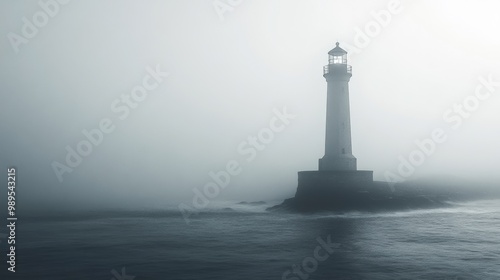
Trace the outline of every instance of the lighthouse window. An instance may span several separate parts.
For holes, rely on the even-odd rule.
[[[333,59],[333,63],[336,64],[342,64],[342,56],[334,56]]]
[[[345,123],[342,123],[342,129],[345,130]]]
[[[345,148],[342,148],[342,154],[345,154]]]

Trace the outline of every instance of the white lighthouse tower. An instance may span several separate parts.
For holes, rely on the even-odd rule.
[[[336,47],[328,52],[329,57],[329,61],[328,65],[324,66],[324,76],[327,82],[327,99],[325,153],[323,158],[319,159],[319,171],[353,171],[357,170],[356,159],[352,154],[351,133],[350,115],[349,94],[349,82],[352,75],[352,67],[347,64],[347,52],[340,47],[337,41]]]
[[[284,206],[306,211],[325,210],[366,209],[374,206],[372,198],[379,199],[380,193],[376,191],[382,188],[373,181],[373,171],[367,170],[357,170],[357,159],[352,155],[350,112],[349,93],[349,82],[352,75],[352,68],[347,63],[347,52],[340,48],[337,41],[336,47],[329,51],[329,63],[324,68],[323,75],[327,82],[327,90],[325,154],[319,161],[319,170],[305,171],[298,171],[298,185],[294,199],[285,201]]]

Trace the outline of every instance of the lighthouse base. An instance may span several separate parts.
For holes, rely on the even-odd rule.
[[[372,171],[303,171],[298,173],[298,186],[295,197],[287,199],[281,204],[268,208],[268,210],[279,211],[304,212],[333,211],[339,213],[350,211],[390,211],[432,208],[450,206],[447,201],[454,200],[451,198],[463,199],[467,189],[471,195],[470,188],[466,187],[457,189],[455,185],[447,187],[438,187],[433,184],[427,185],[421,182],[412,182],[398,183],[393,185],[386,182],[372,181]]]
[[[332,195],[336,196],[340,193],[345,193],[363,191],[363,189],[369,188],[373,182],[373,171],[302,171],[298,173],[298,185],[296,195],[296,197],[302,198],[323,197]]]
[[[359,208],[359,204],[362,204],[365,199],[366,194],[371,193],[378,187],[374,187],[373,176],[373,171],[302,171],[298,173],[298,185],[294,200],[299,209],[308,210],[344,209],[352,207],[355,209]]]

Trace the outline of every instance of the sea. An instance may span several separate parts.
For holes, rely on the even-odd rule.
[[[376,213],[363,212],[300,214],[265,211],[273,203],[257,204],[245,204],[234,202],[223,202],[196,215],[191,216],[189,225],[177,210],[110,211],[32,216],[20,218],[16,228],[16,254],[15,273],[6,270],[10,266],[6,262],[8,249],[5,237],[1,240],[1,264],[0,279],[53,280],[119,280],[172,279],[243,280],[286,279],[290,280],[317,279],[327,280],[340,279],[409,279],[455,280],[462,279],[500,279],[500,200],[483,200],[453,204],[446,208]]]

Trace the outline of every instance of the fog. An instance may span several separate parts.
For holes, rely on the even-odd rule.
[[[228,162],[238,163],[238,172],[213,200],[246,201],[280,199],[293,196],[297,183],[297,170],[317,170],[318,160],[324,153],[326,85],[321,68],[329,62],[327,54],[337,41],[348,51],[348,62],[353,68],[350,91],[353,154],[358,158],[358,169],[374,170],[374,179],[384,181],[388,171],[397,175],[401,157],[406,158],[417,148],[415,141],[429,138],[435,129],[442,129],[446,136],[406,180],[422,178],[446,178],[467,182],[499,182],[500,151],[498,147],[500,115],[500,70],[499,3],[495,1],[335,1],[116,1],[59,1],[46,23],[24,35],[26,20],[33,23],[33,16],[43,10],[38,1],[0,1],[0,33],[4,36],[0,43],[0,176],[5,183],[8,167],[17,167],[18,210],[58,208],[167,208],[192,201],[193,190],[214,181],[208,173],[226,170]],[[66,166],[67,146],[75,150],[79,142],[87,139],[82,131],[99,129],[103,120],[109,126],[101,141],[69,172],[57,175],[53,162]],[[251,152],[244,142],[268,128],[277,111],[293,115],[268,141]],[[116,108],[128,104],[122,101],[154,71],[162,73],[149,79],[149,85],[153,84],[134,109]],[[462,104],[468,99],[464,115],[455,112],[454,104]],[[481,99],[472,100],[479,85],[483,85]],[[241,144],[248,149],[246,154],[241,152]],[[488,79],[492,94],[484,84]]]

